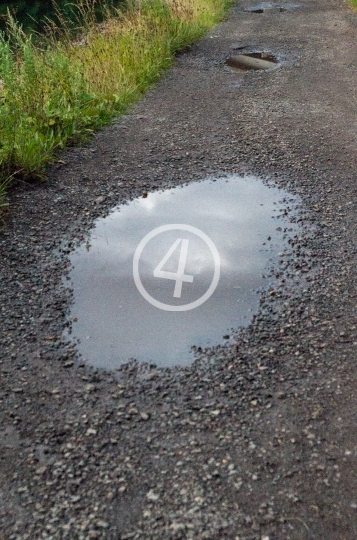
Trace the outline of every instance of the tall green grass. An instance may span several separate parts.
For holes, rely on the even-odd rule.
[[[64,23],[61,29],[49,25],[47,36],[40,39],[24,34],[18,24],[9,16],[7,32],[0,35],[0,200],[13,175],[44,178],[46,166],[54,157],[57,151],[66,145],[80,142],[109,121],[112,116],[125,112],[128,106],[140,98],[147,88],[157,80],[164,69],[170,65],[175,54],[199,38],[223,17],[232,0],[137,0],[127,5],[125,11],[107,10],[104,23],[97,25],[92,15],[95,1],[84,0],[80,6],[82,23],[74,40],[71,28]]]

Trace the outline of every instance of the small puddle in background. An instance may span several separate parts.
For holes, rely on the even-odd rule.
[[[88,362],[96,367],[115,369],[130,359],[152,363],[160,367],[189,365],[195,359],[191,346],[203,347],[214,346],[224,342],[224,336],[240,326],[247,326],[260,305],[257,290],[268,283],[262,276],[270,260],[288,245],[287,239],[297,232],[297,226],[281,215],[295,200],[285,191],[267,187],[262,181],[252,176],[242,177],[233,175],[215,180],[207,180],[160,192],[149,193],[147,197],[134,200],[113,210],[107,218],[97,220],[88,241],[72,253],[70,279],[74,292],[74,303],[71,308],[72,338],[79,341],[78,350]],[[145,294],[160,304],[184,311],[168,311],[155,306],[140,293],[133,279],[133,259],[138,246],[145,236],[155,229],[171,224],[184,224],[183,228],[176,227],[153,233],[142,247],[137,268]],[[206,294],[216,276],[214,246],[218,253],[220,261],[220,276],[213,294],[194,309],[184,310]],[[176,291],[176,280],[181,262],[181,284]],[[213,244],[213,248],[207,242],[207,236]],[[201,236],[196,234],[196,229],[202,232]]]
[[[240,54],[230,57],[226,61],[226,65],[232,68],[240,71],[257,70],[266,70],[273,69],[278,67],[278,60],[276,56],[269,52],[254,52],[252,53],[248,53]]]

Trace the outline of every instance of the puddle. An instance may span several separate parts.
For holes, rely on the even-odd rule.
[[[262,2],[261,4],[247,8],[243,10],[244,12],[255,13],[259,14],[264,13],[268,11],[279,12],[286,12],[295,9],[300,6],[297,4],[288,3],[286,4],[275,4],[267,2]]]
[[[226,65],[232,68],[240,71],[255,70],[267,70],[276,68],[278,65],[278,60],[276,56],[269,52],[254,52],[252,53],[248,53],[240,54],[230,57],[226,61]]]
[[[215,180],[207,180],[160,192],[155,192],[114,209],[107,218],[97,220],[88,240],[71,254],[70,282],[74,292],[74,302],[71,310],[72,338],[79,341],[78,349],[86,361],[97,367],[115,369],[130,359],[152,363],[160,367],[189,365],[195,359],[191,346],[204,347],[222,344],[234,328],[248,325],[259,304],[258,289],[269,284],[262,276],[272,258],[287,247],[288,237],[296,233],[296,227],[282,215],[293,200],[287,192],[268,187],[256,177],[232,175]]]

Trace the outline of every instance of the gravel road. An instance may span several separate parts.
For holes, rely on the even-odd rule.
[[[356,287],[357,233],[356,133],[357,125],[357,15],[340,0],[304,0],[288,11],[243,12],[251,4],[238,2],[226,20],[192,49],[178,56],[172,69],[133,111],[94,137],[89,146],[67,150],[49,171],[47,183],[30,185],[19,183],[9,196],[11,207],[0,236],[1,263],[0,384],[0,539],[206,540],[355,540],[357,536],[357,370],[356,363],[357,332]],[[161,370],[149,365],[126,364],[116,373],[90,369],[62,337],[72,296],[62,283],[71,249],[84,238],[97,216],[106,216],[112,207],[144,192],[226,173],[256,174],[302,198],[299,219],[303,229],[275,270],[279,284],[262,295],[261,308],[249,327],[238,332],[236,345],[204,351],[193,367]],[[225,67],[225,59],[240,50],[273,52],[282,64],[275,71],[238,73]]]

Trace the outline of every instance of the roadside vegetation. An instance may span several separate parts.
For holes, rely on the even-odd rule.
[[[6,15],[9,10],[11,14],[16,14],[16,18],[21,24],[24,30],[29,31],[41,31],[49,18],[57,23],[61,20],[57,17],[57,13],[61,13],[61,19],[64,15],[67,21],[76,21],[78,17],[75,7],[79,0],[1,0],[0,5],[0,29],[4,30]],[[95,0],[94,9],[97,15],[98,23],[101,19],[101,6],[99,0]],[[125,2],[125,0],[106,0],[106,5],[117,7]]]
[[[69,144],[79,143],[89,137],[93,131],[108,123],[113,116],[123,113],[153,84],[171,63],[175,53],[183,49],[199,38],[223,17],[232,0],[137,0],[126,4],[124,8],[106,8],[103,22],[97,25],[94,13],[95,1],[84,0],[79,4],[80,24],[75,29],[62,17],[60,28],[49,21],[43,36],[26,35],[17,22],[9,15],[6,32],[0,33],[0,207],[4,202],[4,194],[14,176],[25,178],[44,178],[46,164],[51,161],[59,150]]]

